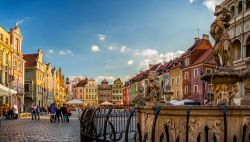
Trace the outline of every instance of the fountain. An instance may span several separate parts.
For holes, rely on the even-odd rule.
[[[216,18],[212,24],[211,27],[210,33],[214,39],[215,40],[214,51],[214,58],[217,65],[217,70],[213,73],[203,75],[201,79],[212,84],[211,91],[213,92],[214,96],[212,104],[217,105],[233,105],[233,101],[232,101],[238,91],[238,88],[236,83],[240,81],[242,79],[241,78],[238,72],[234,70],[232,60],[232,46],[230,38],[227,29],[229,27],[229,23],[228,23],[231,19],[230,12],[225,8],[220,6],[216,6],[214,16],[215,14]]]

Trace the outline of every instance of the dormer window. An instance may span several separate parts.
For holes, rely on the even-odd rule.
[[[189,66],[190,63],[189,58],[186,58],[185,61],[185,66]]]

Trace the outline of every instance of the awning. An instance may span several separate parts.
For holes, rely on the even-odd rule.
[[[0,85],[0,96],[11,96],[13,94],[17,94],[17,91],[14,90],[4,86],[1,84]]]

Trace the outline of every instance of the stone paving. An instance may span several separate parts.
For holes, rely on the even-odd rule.
[[[49,121],[49,117],[47,114],[46,116],[42,116],[40,120],[31,120],[31,118],[27,118],[15,120],[3,120],[1,121],[0,132],[0,142],[79,142],[80,140],[80,123],[77,117],[75,116],[70,117],[70,122],[68,123],[61,123],[63,122],[57,123],[59,122],[52,123]]]

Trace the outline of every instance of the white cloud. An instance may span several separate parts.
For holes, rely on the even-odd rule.
[[[53,49],[49,49],[48,52],[49,54],[53,54],[54,52],[54,50]]]
[[[114,50],[116,48],[112,46],[109,46],[108,49],[110,50]]]
[[[129,48],[128,48],[124,45],[123,45],[120,50],[121,52],[125,52],[129,50]]]
[[[100,48],[96,45],[92,45],[91,48],[92,52],[96,52],[100,51]]]
[[[100,83],[102,81],[105,79],[110,82],[114,81],[116,78],[117,77],[111,76],[99,76],[95,78],[96,82]]]
[[[189,0],[190,3],[193,3],[195,1],[193,0]]]
[[[136,54],[143,57],[143,60],[140,62],[139,67],[140,70],[143,70],[149,67],[149,64],[154,64],[167,62],[175,58],[176,57],[182,56],[181,55],[185,52],[183,51],[179,51],[181,50],[174,52],[159,53],[157,50],[153,49],[146,49],[144,50],[140,51],[142,52],[136,51],[138,52],[134,54]]]
[[[59,51],[59,55],[68,55],[73,56],[74,55],[72,51],[68,49],[64,49],[66,50],[61,50]]]
[[[98,34],[98,37],[100,41],[104,41],[106,39],[106,35],[102,34]]]
[[[16,26],[18,26],[28,21],[29,19],[30,21],[30,17],[24,17],[22,18],[18,20],[17,19]]]
[[[215,6],[220,4],[225,0],[204,0],[203,5],[205,5],[210,11],[214,12],[215,10]]]
[[[127,63],[128,65],[132,65],[134,63],[133,60],[129,60]]]
[[[142,50],[141,55],[145,56],[150,58],[151,57],[158,55],[158,51],[153,49],[144,49],[146,50]]]

